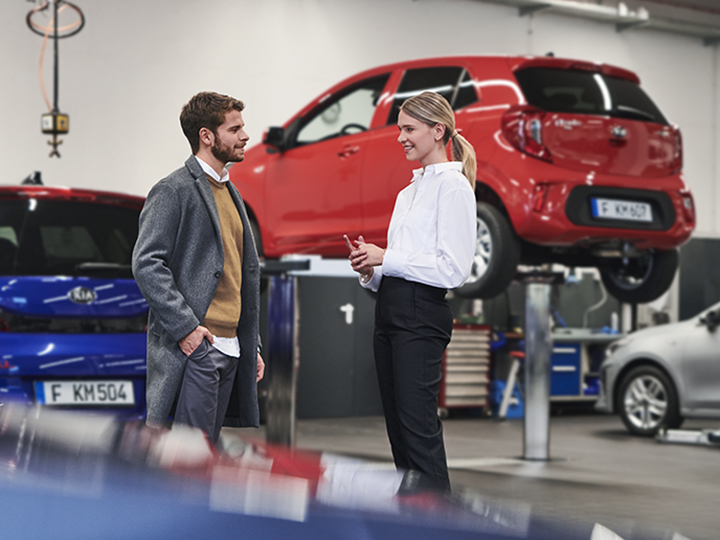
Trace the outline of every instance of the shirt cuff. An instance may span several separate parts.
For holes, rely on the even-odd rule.
[[[399,250],[395,249],[391,250],[387,249],[385,252],[382,265],[382,274],[395,277],[405,277],[402,270],[406,267],[407,255]]]
[[[362,287],[368,289],[372,291],[377,292],[382,276],[382,266],[378,266],[374,268],[372,277],[366,283],[359,277],[359,282]]]

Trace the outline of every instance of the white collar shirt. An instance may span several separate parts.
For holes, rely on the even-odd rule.
[[[195,156],[199,164],[205,173],[215,180],[219,182],[227,182],[229,179],[229,172],[224,168],[222,176],[218,175],[216,171],[208,164],[199,157]]]
[[[476,241],[476,199],[467,179],[462,173],[462,164],[458,162],[443,162],[414,170],[412,182],[398,194],[388,230],[388,244],[382,265],[375,267],[373,276],[364,286],[376,291],[383,275],[397,277],[436,287],[449,289],[461,286],[469,277],[474,257]]]

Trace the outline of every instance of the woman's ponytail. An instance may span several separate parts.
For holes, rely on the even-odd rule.
[[[451,137],[451,151],[453,160],[462,162],[462,171],[464,175],[470,183],[472,189],[475,190],[475,186],[477,170],[476,154],[474,148],[471,143],[460,134],[455,131],[455,135]]]

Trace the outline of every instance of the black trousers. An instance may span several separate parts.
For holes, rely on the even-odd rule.
[[[453,321],[452,313],[445,298],[447,290],[384,275],[377,296],[374,337],[374,350],[376,366],[387,430],[396,466],[400,469],[411,469],[421,472],[429,486],[444,491],[450,490],[441,419],[437,416],[442,357],[451,336]]]

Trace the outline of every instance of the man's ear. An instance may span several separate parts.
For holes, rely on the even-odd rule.
[[[207,128],[204,127],[199,130],[199,137],[201,142],[208,146],[212,146],[214,141],[214,133]]]

